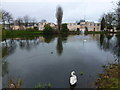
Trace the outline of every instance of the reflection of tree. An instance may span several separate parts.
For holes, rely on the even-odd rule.
[[[37,46],[40,42],[38,38],[39,37],[35,37],[31,38],[27,37],[28,38],[21,38],[19,41],[19,45],[21,49],[25,49],[29,51],[29,50],[33,49],[31,48]]]
[[[61,34],[62,42],[66,43],[68,35],[69,34],[63,34],[62,36]]]
[[[2,57],[4,57],[10,54],[14,53],[15,50],[17,45],[16,46],[16,42],[12,39],[6,41],[5,39],[5,42],[2,46]]]
[[[31,46],[28,38],[26,38],[26,49],[29,50],[31,49]]]
[[[16,42],[12,39],[8,39],[10,40],[4,40],[5,43],[3,43],[2,48],[2,59],[3,57],[2,62],[2,76],[3,76],[8,73],[8,62],[4,60],[4,57],[14,53],[15,50],[17,46]]]
[[[116,35],[117,41],[116,49],[115,52],[116,50],[115,54],[120,57],[120,35]]]
[[[101,34],[100,37],[100,46],[102,46],[104,39],[104,34]]]
[[[57,40],[57,44],[56,48],[58,55],[61,55],[63,51],[63,42],[66,43],[68,35],[66,34],[62,34],[64,35],[59,35]]]
[[[2,47],[2,57],[4,57],[8,55],[9,54],[8,51],[8,47]]]
[[[3,75],[8,74],[8,62],[3,60],[2,63],[2,76],[5,76]]]
[[[107,36],[102,35],[100,38],[100,43],[101,41],[100,45],[101,43],[101,49],[104,49],[105,51],[109,50],[109,38],[108,40]]]
[[[57,52],[60,56],[61,55],[63,51],[62,38],[60,35],[57,40],[57,48],[56,46]]]
[[[56,36],[54,35],[43,35],[44,38],[46,43],[51,43],[49,42],[53,41]]]
[[[118,35],[109,35],[101,34],[100,37],[100,48],[106,51],[110,51],[115,54],[115,55],[120,56],[120,36]]]

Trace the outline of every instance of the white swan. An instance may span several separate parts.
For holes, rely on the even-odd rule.
[[[71,85],[75,85],[77,81],[77,76],[75,75],[75,71],[73,71],[71,72],[70,83]]]
[[[87,40],[84,40],[85,43]]]

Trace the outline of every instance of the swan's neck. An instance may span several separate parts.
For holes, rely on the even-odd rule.
[[[72,71],[71,76],[76,76],[74,74],[76,73],[74,72],[73,73]]]
[[[77,75],[72,74],[72,77],[75,77]]]

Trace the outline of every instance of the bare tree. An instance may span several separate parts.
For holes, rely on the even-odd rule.
[[[40,21],[43,23],[48,21],[44,19],[43,19]]]
[[[101,22],[102,26],[100,27],[104,26],[107,30],[113,29],[114,25],[115,17],[114,12],[110,12],[108,13],[103,15],[101,20],[103,20]],[[103,24],[104,24],[104,25],[103,26]]]
[[[32,18],[31,21],[31,22],[33,25],[33,27],[36,22],[36,18]]]
[[[9,25],[9,29],[11,29],[12,30],[10,26],[13,24],[13,18],[11,14],[10,13],[7,17],[7,20]]]
[[[57,8],[56,15],[57,22],[58,28],[58,30],[61,30],[61,26],[63,14],[63,11],[61,7],[60,6]]]
[[[120,30],[120,1],[118,1],[117,6],[116,13],[117,17],[116,15],[117,19],[116,18],[117,25],[117,29]]]
[[[3,10],[0,12],[2,13],[2,17],[3,27],[5,30],[5,26],[7,19],[8,12],[7,12]]]
[[[20,26],[19,27],[19,30],[24,29],[22,28],[23,24],[23,18],[20,17],[18,18],[14,21],[16,25]]]
[[[20,27],[22,25],[23,21],[23,20],[20,16],[17,20],[17,23]]]
[[[10,26],[13,22],[13,18],[11,14],[9,12],[2,10],[1,13],[2,13],[2,17],[3,27],[5,29],[6,22],[9,26],[9,29],[11,29]]]
[[[26,16],[23,17],[23,20],[25,24],[25,27],[27,27],[29,22],[30,22],[30,17],[26,15]]]

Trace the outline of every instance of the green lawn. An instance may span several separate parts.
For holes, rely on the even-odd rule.
[[[1,33],[1,31],[2,31],[2,36],[3,38],[6,38],[6,37],[21,37],[22,36],[23,37],[23,36],[33,36],[33,35],[35,36],[35,35],[42,35],[43,34],[43,31],[35,31],[35,30],[0,30],[0,33]],[[86,32],[85,34],[107,34],[107,33],[117,33],[120,34],[120,32],[106,32],[106,31],[102,32],[101,31],[88,31],[88,32]],[[67,32],[67,34],[80,34],[80,32],[79,31],[69,31],[69,32]],[[64,33],[59,33],[59,34],[64,34]],[[54,34],[54,33],[53,33]],[[66,33],[65,34],[66,34]]]
[[[89,31],[85,33],[88,34],[101,34],[114,33],[119,33],[120,35],[120,31],[116,32],[104,31]]]
[[[19,30],[2,30],[2,36],[10,36],[23,35],[28,35],[41,34],[44,32],[40,31],[31,31]]]

